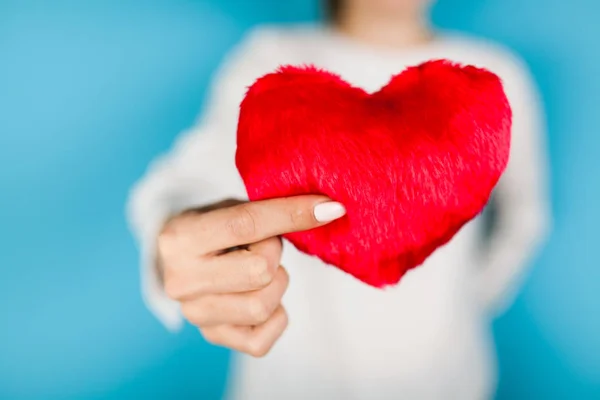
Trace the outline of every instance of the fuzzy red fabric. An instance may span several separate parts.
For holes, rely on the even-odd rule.
[[[396,76],[378,92],[370,94],[345,82],[337,75],[311,67],[286,66],[257,80],[249,89],[241,105],[237,139],[236,163],[251,200],[257,200],[306,194],[323,194],[345,205],[348,215],[327,225],[312,230],[284,235],[301,251],[316,256],[371,285],[381,287],[398,282],[406,271],[421,264],[437,248],[449,241],[462,226],[481,212],[507,164],[510,144],[511,110],[499,78],[491,72],[471,66],[463,66],[444,60],[435,60],[410,68]]]

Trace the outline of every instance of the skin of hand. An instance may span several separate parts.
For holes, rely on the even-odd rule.
[[[343,216],[346,212],[342,205],[323,196],[309,195],[245,203],[229,200],[203,208],[185,212],[169,220],[165,225],[158,239],[159,267],[165,291],[169,297],[180,303],[182,312],[186,319],[196,326],[208,342],[259,357],[266,355],[287,327],[288,319],[281,302],[288,285],[288,274],[280,264],[282,245],[279,235],[286,233],[311,229],[328,223]]]

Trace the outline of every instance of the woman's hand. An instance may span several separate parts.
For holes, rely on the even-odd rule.
[[[197,325],[207,341],[259,357],[265,355],[287,327],[287,315],[280,301],[288,286],[288,276],[284,268],[280,266],[282,246],[279,235],[290,232],[306,230],[323,225],[344,215],[346,211],[340,203],[331,202],[328,198],[310,195],[239,204],[229,201],[204,209],[184,213],[170,220],[165,226],[158,240],[159,256],[165,290],[169,297],[179,302],[184,315],[192,324]]]

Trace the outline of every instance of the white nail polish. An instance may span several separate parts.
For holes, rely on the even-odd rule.
[[[339,218],[346,214],[346,210],[344,206],[340,203],[336,202],[327,202],[318,204],[314,208],[314,215],[317,221],[322,222],[329,222]]]

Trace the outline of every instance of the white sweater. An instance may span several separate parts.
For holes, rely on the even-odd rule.
[[[290,287],[283,300],[290,318],[290,326],[268,356],[260,359],[235,355],[229,394],[235,400],[308,399],[376,400],[381,399],[482,399],[491,397],[495,388],[495,361],[488,331],[489,321],[495,312],[507,304],[533,252],[547,231],[549,215],[546,182],[545,146],[537,99],[525,68],[516,57],[498,46],[446,33],[433,43],[403,51],[368,47],[321,27],[300,26],[292,28],[265,27],[254,30],[227,58],[213,83],[207,110],[199,122],[183,135],[171,151],[153,164],[146,175],[133,189],[129,207],[130,223],[140,242],[143,295],[148,306],[169,329],[176,330],[182,325],[182,318],[178,306],[164,295],[154,271],[156,236],[166,218],[179,211],[231,197],[245,199],[246,194],[234,164],[235,142],[238,108],[247,87],[257,78],[283,64],[313,64],[339,74],[346,80],[369,91],[375,91],[406,67],[431,59],[444,58],[488,68],[502,77],[514,113],[512,147],[509,165],[495,192],[498,207],[497,220],[490,239],[483,246],[480,219],[475,220],[463,228],[450,243],[437,251],[420,267],[408,273],[397,287],[384,290],[375,289],[285,244],[282,263],[290,272]]]

